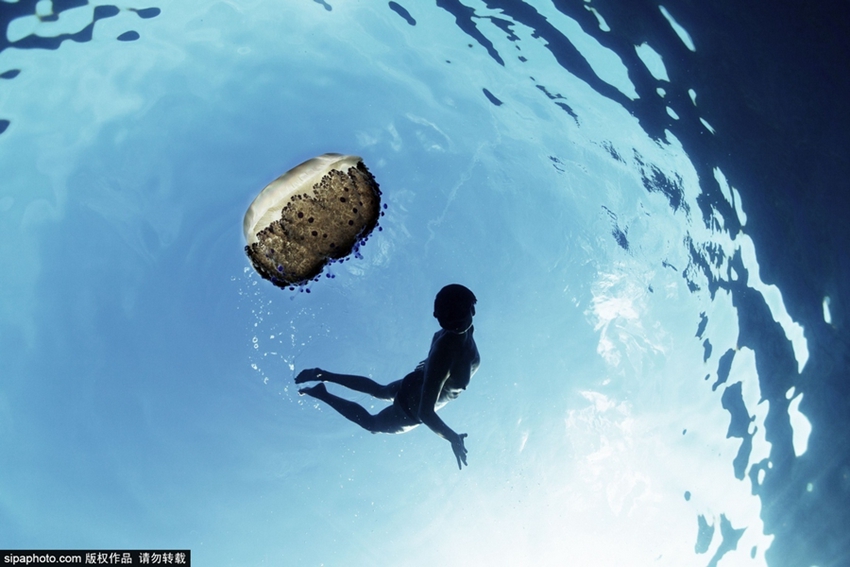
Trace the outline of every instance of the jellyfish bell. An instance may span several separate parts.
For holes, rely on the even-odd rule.
[[[255,270],[265,279],[282,288],[305,284],[317,277],[328,263],[345,258],[358,248],[377,225],[381,210],[379,185],[363,163],[361,157],[329,153],[309,160],[293,168],[267,185],[252,202],[244,217],[243,230],[246,241],[245,250]]]

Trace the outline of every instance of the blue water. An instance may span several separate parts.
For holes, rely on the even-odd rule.
[[[0,549],[190,548],[196,565],[845,565],[850,547],[840,528],[850,487],[846,441],[829,433],[846,423],[845,394],[836,384],[847,359],[840,291],[846,279],[782,280],[796,266],[840,265],[833,239],[821,252],[777,254],[780,242],[815,242],[826,237],[763,211],[788,195],[761,187],[754,172],[783,166],[734,158],[745,145],[733,127],[749,128],[726,91],[701,92],[717,29],[689,20],[687,9],[648,3],[620,9],[605,2],[371,2],[184,1],[158,7],[47,1],[0,3],[6,30],[0,61]],[[243,251],[242,216],[256,193],[285,170],[326,151],[360,155],[380,184],[387,213],[358,258],[328,267],[331,274],[299,291],[282,291],[255,275]],[[458,472],[448,443],[422,427],[401,436],[371,435],[293,387],[296,372],[315,366],[389,382],[401,378],[426,356],[437,323],[431,315],[434,293],[451,281],[469,286],[478,297],[475,329],[482,362],[467,391],[439,413],[455,431],[468,433],[469,467]],[[378,412],[385,404],[329,385],[329,389]],[[827,207],[814,197],[794,213],[805,221]],[[818,411],[837,418],[818,429]],[[816,535],[801,528],[820,517]]]

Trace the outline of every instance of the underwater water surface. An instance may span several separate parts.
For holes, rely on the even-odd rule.
[[[190,548],[196,565],[845,565],[850,548],[841,531],[850,485],[846,438],[830,434],[847,421],[845,390],[826,391],[846,369],[840,277],[826,293],[807,281],[820,312],[799,308],[765,271],[764,203],[782,199],[743,175],[723,144],[724,106],[701,93],[703,53],[712,53],[710,21],[701,29],[680,4],[634,3],[628,11],[605,2],[516,2],[439,0],[435,3],[230,0],[144,5],[22,0],[0,3],[5,29],[0,59],[0,548]],[[381,187],[385,215],[356,257],[328,266],[318,280],[293,291],[278,289],[255,273],[243,249],[242,216],[262,187],[296,164],[327,151],[361,156]],[[292,378],[305,367],[365,375],[383,383],[400,379],[429,353],[434,293],[452,281],[467,285],[478,297],[475,331],[482,364],[467,390],[439,413],[454,430],[468,434],[469,466],[458,471],[448,444],[423,426],[402,435],[371,435],[312,398],[299,396]],[[790,222],[779,231],[802,243],[824,238]],[[328,389],[378,412],[386,404],[330,385]],[[830,425],[816,426],[823,402],[831,399]],[[787,249],[790,263],[821,260]],[[843,267],[831,240],[822,256]],[[816,535],[797,528],[820,517]]]

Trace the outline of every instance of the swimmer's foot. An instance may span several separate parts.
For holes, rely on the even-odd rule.
[[[307,369],[303,370],[295,377],[294,382],[297,384],[313,381],[321,381],[323,372],[322,370],[317,368]]]
[[[299,389],[299,395],[309,395],[313,397],[321,398],[328,393],[324,383],[320,381],[320,383],[314,386]]]

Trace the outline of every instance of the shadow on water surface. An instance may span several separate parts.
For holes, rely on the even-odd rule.
[[[59,49],[64,42],[69,41],[84,43],[92,40],[94,29],[98,21],[117,16],[122,9],[113,5],[97,5],[92,8],[91,21],[77,31],[48,35],[39,35],[39,33],[29,33],[16,39],[9,39],[11,25],[14,20],[30,19],[45,24],[59,22],[63,14],[76,9],[84,9],[91,4],[86,0],[54,0],[50,5],[49,12],[38,7],[45,4],[38,0],[21,0],[14,3],[3,2],[0,11],[0,53],[7,49],[37,49],[54,50]],[[127,8],[141,19],[151,19],[162,13],[159,7],[138,8]],[[116,37],[117,41],[126,42],[138,40],[141,36],[136,30],[129,30]],[[20,75],[21,69],[0,70],[0,78],[12,79]],[[0,135],[8,129],[10,121],[0,117]]]
[[[567,37],[529,3],[483,0],[484,5],[502,15],[478,15],[459,0],[437,0],[437,5],[453,15],[459,28],[485,49],[495,63],[504,66],[504,58],[478,28],[483,19],[507,19],[532,29],[566,72],[580,78],[598,93],[627,108],[651,137],[663,141],[667,129],[680,140],[698,172],[702,192],[698,199],[705,227],[718,228],[715,211],[732,237],[741,229],[757,246],[763,281],[780,286],[788,313],[804,327],[811,355],[800,375],[789,340],[771,314],[761,293],[747,286],[747,273],[738,254],[730,260],[728,278],[717,278],[711,270],[722,263],[723,250],[691,244],[692,271],[706,277],[713,296],[718,287],[730,291],[739,317],[739,347],[751,347],[755,353],[762,398],[770,403],[765,432],[771,445],[770,457],[750,468],[753,490],[762,500],[765,531],[777,535],[766,556],[770,565],[843,565],[850,561],[850,543],[845,528],[850,522],[850,469],[847,423],[850,408],[846,375],[850,342],[841,301],[850,290],[847,255],[842,252],[850,241],[846,187],[850,165],[841,148],[848,148],[850,80],[845,72],[850,45],[848,13],[838,5],[818,6],[792,1],[764,5],[726,1],[703,3],[675,0],[667,2],[556,1],[556,9],[579,23],[583,31],[620,57],[639,97],[634,101],[601,79]],[[734,466],[735,476],[743,480],[751,441],[749,418],[737,384],[723,392],[722,404],[733,415],[728,435],[744,440]],[[813,424],[807,453],[796,459],[792,445],[786,391],[805,392],[801,407]],[[713,172],[719,166],[743,195],[749,220],[744,227],[724,197]],[[635,47],[647,43],[662,57],[670,80],[657,79],[639,57]],[[679,199],[674,181],[654,172],[644,178],[646,190],[664,192],[675,212]],[[723,515],[721,525],[725,551],[735,547],[734,530]],[[717,386],[725,381],[734,351],[729,351],[720,361]],[[614,237],[628,251],[626,237],[614,220]],[[565,97],[551,94],[546,84],[536,86],[558,105]],[[712,535],[701,528],[699,548],[706,549]],[[683,273],[693,291],[698,285],[686,269]],[[826,317],[821,304],[834,306]],[[699,117],[693,93],[699,93]]]

